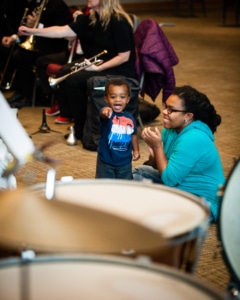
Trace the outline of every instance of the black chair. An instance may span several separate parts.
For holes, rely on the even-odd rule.
[[[184,2],[188,2],[188,6],[189,14],[192,18],[194,15],[194,0],[189,0]],[[205,0],[199,0],[199,2],[201,2],[203,13],[205,17],[206,14],[206,9]],[[179,2],[181,1],[177,0],[175,1],[176,13],[177,15],[179,11]]]
[[[224,24],[225,26],[226,20],[227,11],[232,8],[234,9],[235,13],[235,22],[237,26],[239,25],[239,21],[240,7],[240,0],[223,0],[223,8],[222,12],[223,20],[223,26]]]

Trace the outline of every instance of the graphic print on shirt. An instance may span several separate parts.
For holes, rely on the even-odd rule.
[[[113,149],[119,151],[127,151],[128,147],[131,142],[131,136],[134,130],[134,125],[133,121],[129,118],[122,116],[114,116],[112,120],[112,127],[110,132],[108,136],[108,142],[110,149]]]

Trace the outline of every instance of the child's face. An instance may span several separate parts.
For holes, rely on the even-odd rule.
[[[107,96],[106,95],[105,100],[115,113],[116,112],[122,112],[125,108],[130,99],[129,95],[128,94],[128,90],[126,86],[124,85],[110,85],[109,88]]]

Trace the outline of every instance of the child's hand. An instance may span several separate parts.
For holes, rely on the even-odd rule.
[[[109,107],[104,107],[101,112],[101,117],[104,118],[110,118],[112,116],[112,112],[113,112],[111,108]]]
[[[133,152],[133,156],[132,160],[135,161],[139,160],[140,158],[140,153],[138,151],[135,151]]]

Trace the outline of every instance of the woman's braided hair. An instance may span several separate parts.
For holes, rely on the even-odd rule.
[[[206,95],[189,86],[185,85],[187,86],[177,87],[173,90],[173,94],[178,96],[182,101],[184,108],[187,112],[190,112],[194,114],[193,119],[195,120],[199,120],[207,124],[213,133],[217,131],[217,126],[219,126],[221,122],[221,115],[217,114],[215,109]]]

